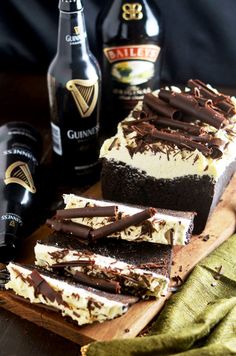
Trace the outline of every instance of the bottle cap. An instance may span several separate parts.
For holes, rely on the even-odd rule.
[[[59,0],[59,9],[60,11],[69,12],[74,12],[82,9],[83,6],[82,5],[80,0]]]

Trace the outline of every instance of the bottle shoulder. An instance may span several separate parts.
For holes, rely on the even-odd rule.
[[[151,3],[144,0],[138,1],[129,1],[129,3],[125,3],[122,1],[114,1],[106,12],[101,13],[97,25],[99,33],[103,43],[110,43],[120,41],[148,41],[149,39],[157,42],[161,41],[160,37],[161,31],[161,24],[160,14],[157,8],[151,5]]]
[[[101,74],[99,65],[96,59],[91,52],[88,55],[77,58],[69,58],[65,56],[56,55],[52,61],[49,67],[48,71],[48,75],[56,78],[57,80],[65,82],[66,81],[75,78],[85,79],[89,79],[96,76],[100,79],[101,78]]]

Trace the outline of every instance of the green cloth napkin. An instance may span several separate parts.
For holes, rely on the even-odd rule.
[[[202,356],[209,355],[236,355],[236,240],[236,235],[235,234],[197,265],[186,282],[185,282],[180,291],[173,295],[167,303],[164,309],[157,320],[154,324],[149,335],[144,337],[138,337],[130,339],[106,341],[92,343],[85,348],[87,356],[132,356],[171,355],[191,356],[196,355]]]

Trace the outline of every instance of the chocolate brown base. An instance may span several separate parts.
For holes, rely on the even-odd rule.
[[[111,161],[103,159],[103,165],[101,175],[102,190],[103,198],[109,200],[132,204],[137,204],[145,206],[151,206],[159,208],[186,211],[193,211],[197,213],[194,222],[194,228],[193,232],[197,234],[202,232],[206,224],[208,217],[218,202],[227,185],[236,169],[236,161],[231,164],[217,182],[207,175],[201,177],[196,175],[189,176],[173,179],[156,179],[146,175],[146,174],[121,162]]]
[[[169,278],[170,274],[172,258],[172,245],[155,244],[148,242],[137,242],[129,241],[113,238],[104,238],[100,239],[94,244],[85,246],[76,238],[60,233],[54,233],[47,238],[49,240],[39,241],[39,243],[46,245],[59,247],[65,249],[98,254],[106,257],[110,257],[115,259],[132,265],[135,267],[140,268],[141,265],[155,264],[158,266],[150,270]],[[145,269],[149,269],[147,266]]]

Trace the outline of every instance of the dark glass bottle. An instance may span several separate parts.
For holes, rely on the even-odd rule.
[[[57,176],[62,182],[80,185],[79,184],[92,181],[98,177],[99,171],[98,159],[99,153],[99,119],[101,88],[101,76],[99,66],[96,60],[90,51],[86,32],[83,9],[82,5],[80,0],[59,0],[59,7],[60,12],[57,53],[50,66],[48,72],[48,84],[51,118],[51,123],[53,147],[53,161],[55,165]]]
[[[20,239],[23,235],[24,228],[26,224],[30,224],[29,215],[32,219],[31,211],[38,204],[37,187],[37,182],[39,163],[42,151],[42,140],[38,133],[29,125],[25,123],[12,122],[0,127],[0,219],[0,262],[6,262],[14,258],[16,254],[16,248]]]
[[[103,80],[102,121],[102,125],[105,131],[110,133],[115,131],[118,122],[124,119],[137,102],[143,98],[144,94],[160,87],[160,75],[161,51],[162,36],[159,11],[152,3],[152,1],[142,0],[114,0],[106,10],[99,15],[98,28],[101,46],[103,51],[101,61]]]

